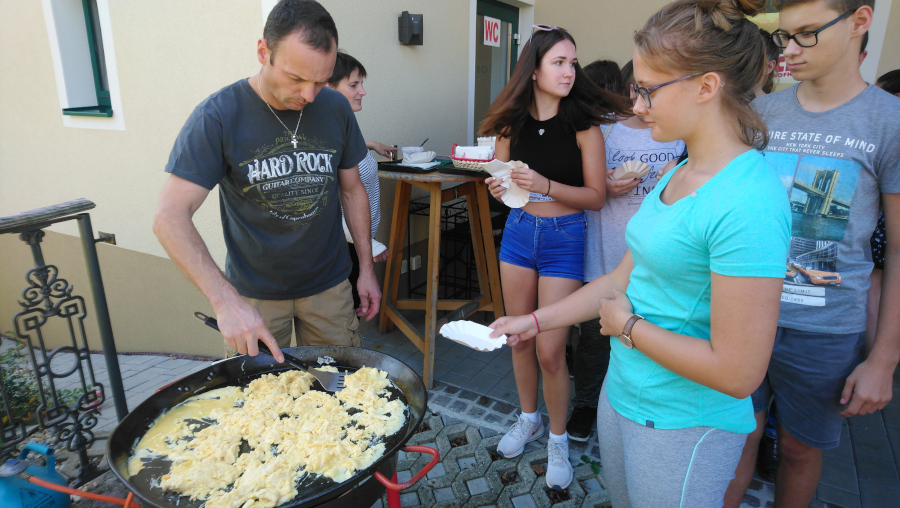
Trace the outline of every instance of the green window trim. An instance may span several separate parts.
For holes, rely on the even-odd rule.
[[[113,111],[110,107],[104,106],[88,106],[84,107],[65,108],[61,111],[64,115],[75,116],[102,117],[113,117]]]
[[[94,88],[97,100],[97,106],[90,106],[63,108],[62,114],[72,116],[109,117],[113,116],[105,62],[105,54],[102,44],[102,35],[100,31],[96,0],[82,0],[82,3],[92,68]]]

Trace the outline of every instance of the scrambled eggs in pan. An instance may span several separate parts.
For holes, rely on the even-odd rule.
[[[269,508],[288,502],[297,495],[297,482],[307,474],[320,474],[339,482],[350,479],[357,470],[366,468],[383,455],[386,447],[382,439],[399,431],[406,422],[406,408],[400,400],[389,400],[387,372],[365,367],[346,377],[344,390],[333,394],[310,389],[316,378],[302,371],[287,371],[278,375],[267,374],[251,382],[247,388],[229,387],[213,390],[191,398],[159,417],[136,446],[127,467],[132,477],[142,469],[142,458],[167,457],[172,463],[170,471],[160,479],[160,488],[187,496],[192,500],[206,500],[206,508]],[[197,431],[201,419],[216,423]],[[240,453],[242,440],[249,444],[250,452]],[[322,367],[321,370],[338,371],[332,367]]]

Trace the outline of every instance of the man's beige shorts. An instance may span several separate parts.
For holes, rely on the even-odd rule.
[[[359,333],[359,321],[353,308],[352,289],[350,282],[345,280],[334,287],[312,296],[293,300],[263,300],[244,297],[262,316],[269,330],[273,335],[281,349],[291,345],[292,333],[296,328],[297,344],[301,346],[312,345],[343,345],[361,347],[361,337]],[[234,356],[240,354],[225,343],[226,357]]]

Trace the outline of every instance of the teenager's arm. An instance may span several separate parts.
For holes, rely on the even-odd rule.
[[[367,321],[375,317],[379,311],[381,296],[380,288],[375,277],[371,246],[371,219],[368,196],[360,177],[358,166],[352,168],[339,170],[340,197],[342,209],[360,262],[359,275],[356,286],[360,301],[360,307],[357,311],[357,316],[365,316]]]
[[[276,342],[259,313],[242,298],[214,262],[192,220],[193,215],[202,204],[209,193],[207,189],[174,175],[170,175],[163,188],[153,223],[153,231],[175,265],[209,300],[215,312],[221,332],[229,346],[240,353],[254,356],[258,354],[257,341],[263,340],[281,363],[283,358]]]
[[[678,334],[644,320],[637,321],[632,328],[631,337],[635,348],[661,366],[683,377],[736,398],[746,398],[759,387],[765,374],[774,344],[783,279],[764,277],[732,277],[711,272],[711,321],[710,340]],[[615,336],[621,333],[627,320],[634,314],[631,303],[623,293],[616,293],[614,298],[600,301],[601,333]]]
[[[565,298],[548,306],[537,309],[532,315],[502,317],[488,326],[495,330],[490,336],[495,337],[505,333],[508,337],[508,343],[511,347],[521,340],[529,340],[537,335],[539,326],[541,332],[569,326],[592,319],[598,319],[599,301],[603,298],[612,297],[615,291],[625,291],[629,283],[631,272],[635,266],[629,250],[617,267],[611,272],[596,279]]]
[[[369,150],[373,150],[380,155],[385,157],[389,157],[391,152],[397,152],[399,149],[396,147],[391,146],[375,141],[366,141],[366,145]]]
[[[865,359],[848,377],[841,395],[841,404],[848,405],[841,415],[847,417],[859,414],[869,414],[885,407],[892,397],[893,372],[900,361],[900,315],[897,311],[900,307],[900,193],[886,193],[882,195],[885,218],[886,248],[881,297],[875,339]]]

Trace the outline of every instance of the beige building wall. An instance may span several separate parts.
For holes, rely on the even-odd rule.
[[[553,0],[535,3],[535,23],[562,27],[568,30],[576,41],[578,57],[582,67],[598,59],[608,59],[617,62],[620,67],[632,59],[633,49],[633,33],[642,27],[648,18],[666,4],[669,0],[646,0],[624,3],[619,0]]]
[[[8,20],[0,31],[0,58],[5,68],[22,71],[0,73],[0,98],[4,107],[0,122],[0,214],[15,213],[85,196],[98,205],[91,213],[94,230],[116,233],[118,246],[98,245],[117,347],[122,351],[162,351],[195,354],[221,355],[221,341],[189,320],[192,310],[210,309],[204,298],[177,272],[152,234],[151,227],[157,196],[166,176],[162,171],[175,136],[194,105],[212,92],[256,70],[253,59],[255,43],[262,26],[258,3],[250,1],[160,2],[110,1],[109,10],[126,130],[101,130],[64,127],[42,2],[0,2],[0,19]],[[45,243],[46,261],[60,266],[60,276],[75,284],[75,291],[87,300],[89,344],[94,350],[101,347],[75,223],[51,227]],[[30,252],[12,234],[0,236],[0,324],[4,331],[11,328],[13,314],[20,309],[15,301],[24,286],[25,268],[32,266]],[[196,222],[217,261],[225,258],[215,192],[196,216]],[[63,334],[47,337],[50,345],[62,345]]]
[[[173,267],[169,258],[144,254],[110,245],[99,243],[97,249],[117,351],[122,352],[161,352],[208,356],[223,356],[221,335],[204,326],[191,315],[194,310],[212,314],[210,303]],[[89,347],[93,350],[103,350],[95,317],[93,298],[82,252],[80,238],[50,231],[41,244],[46,262],[57,266],[61,277],[74,287],[73,294],[84,298],[87,312],[86,333]],[[0,257],[2,264],[0,277],[0,332],[13,331],[13,315],[22,309],[17,302],[26,286],[25,273],[34,266],[28,246],[11,235],[1,235],[0,240]],[[53,318],[44,332],[48,347],[68,346],[69,336],[62,319]]]

